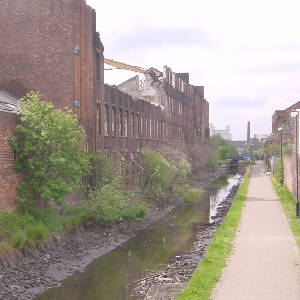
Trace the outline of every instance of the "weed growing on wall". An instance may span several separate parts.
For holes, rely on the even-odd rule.
[[[85,142],[86,136],[83,128],[79,126],[75,114],[70,110],[65,109],[61,110],[55,109],[51,103],[41,100],[41,95],[37,93],[31,92],[19,101],[19,123],[16,129],[16,134],[12,141],[12,146],[15,151],[17,160],[16,159],[15,168],[22,172],[23,178],[18,187],[19,192],[19,196],[17,200],[23,212],[36,215],[39,211],[37,207],[47,208],[51,200],[60,205],[64,203],[64,196],[71,193],[74,189],[80,187],[82,177],[86,174],[89,169],[89,162],[85,147]]]

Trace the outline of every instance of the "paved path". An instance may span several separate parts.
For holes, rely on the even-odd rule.
[[[225,268],[220,281],[217,285],[214,294],[213,299],[218,300],[243,300],[247,299],[256,300],[260,299],[269,300],[289,300],[300,299],[298,275],[298,269],[297,265],[299,258],[298,250],[282,208],[278,198],[273,189],[269,176],[263,173],[264,169],[262,162],[257,162],[253,170],[249,188],[247,200],[245,205],[239,230],[234,245],[234,250],[226,268]]]

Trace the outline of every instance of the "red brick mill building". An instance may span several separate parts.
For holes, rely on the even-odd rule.
[[[158,148],[162,145],[184,145],[192,158],[209,139],[209,104],[204,98],[204,87],[189,84],[189,73],[175,73],[165,66],[163,72],[150,68],[145,76],[145,84],[142,89],[135,77],[117,87],[104,84],[104,48],[96,30],[96,12],[82,0],[2,0],[0,11],[0,136],[0,209],[13,207],[16,194],[17,176],[13,170],[13,154],[9,144],[9,135],[13,133],[16,122],[15,106],[16,100],[30,91],[40,91],[44,99],[53,103],[57,108],[68,107],[75,111],[81,125],[85,128],[87,135],[87,147],[94,151],[106,149],[115,163],[119,166],[123,175],[134,176],[139,172],[137,165],[139,151],[145,147]]]

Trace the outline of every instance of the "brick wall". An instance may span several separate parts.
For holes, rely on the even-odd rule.
[[[18,180],[18,175],[13,167],[14,159],[14,154],[9,142],[10,136],[14,134],[16,123],[16,114],[2,111],[0,111],[0,209],[13,208],[15,205],[15,199],[17,195],[17,191],[16,187]]]
[[[292,152],[287,152],[284,157],[284,181],[291,193],[295,196],[296,196],[296,168],[295,159],[296,159]]]
[[[2,0],[1,4],[0,17],[0,40],[2,41],[0,49],[0,86],[18,97],[23,97],[28,91],[40,91],[43,95],[45,100],[52,102],[58,108],[68,107],[76,112],[81,123],[87,131],[89,148],[95,149],[96,145],[94,124],[96,116],[95,109],[96,103],[100,102],[101,92],[103,88],[103,47],[96,32],[96,15],[94,10],[87,6],[85,0]],[[79,108],[75,103],[80,104]],[[78,52],[74,52],[76,47]]]

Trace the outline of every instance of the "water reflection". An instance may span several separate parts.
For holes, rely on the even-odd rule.
[[[220,186],[220,187],[217,191],[213,192],[210,193],[210,211],[209,222],[212,222],[214,216],[216,216],[217,209],[221,202],[228,196],[231,189],[234,185],[238,184],[241,179],[241,175],[236,174],[238,175],[227,177],[229,176],[221,176],[216,180],[214,184]]]
[[[43,300],[53,300],[90,300],[94,299],[101,300],[116,300],[137,299],[131,295],[130,283],[143,277],[147,274],[147,270],[155,270],[166,264],[171,258],[184,252],[191,247],[195,239],[196,232],[195,225],[204,224],[208,223],[210,219],[210,212],[215,210],[221,198],[220,191],[223,196],[237,178],[227,177],[216,182],[211,188],[209,192],[204,194],[202,198],[198,202],[187,204],[176,209],[170,213],[158,224],[156,224],[144,231],[139,235],[116,249],[94,261],[81,273],[77,273],[63,281],[61,287],[49,290],[36,299]],[[228,185],[228,188],[222,188]]]

